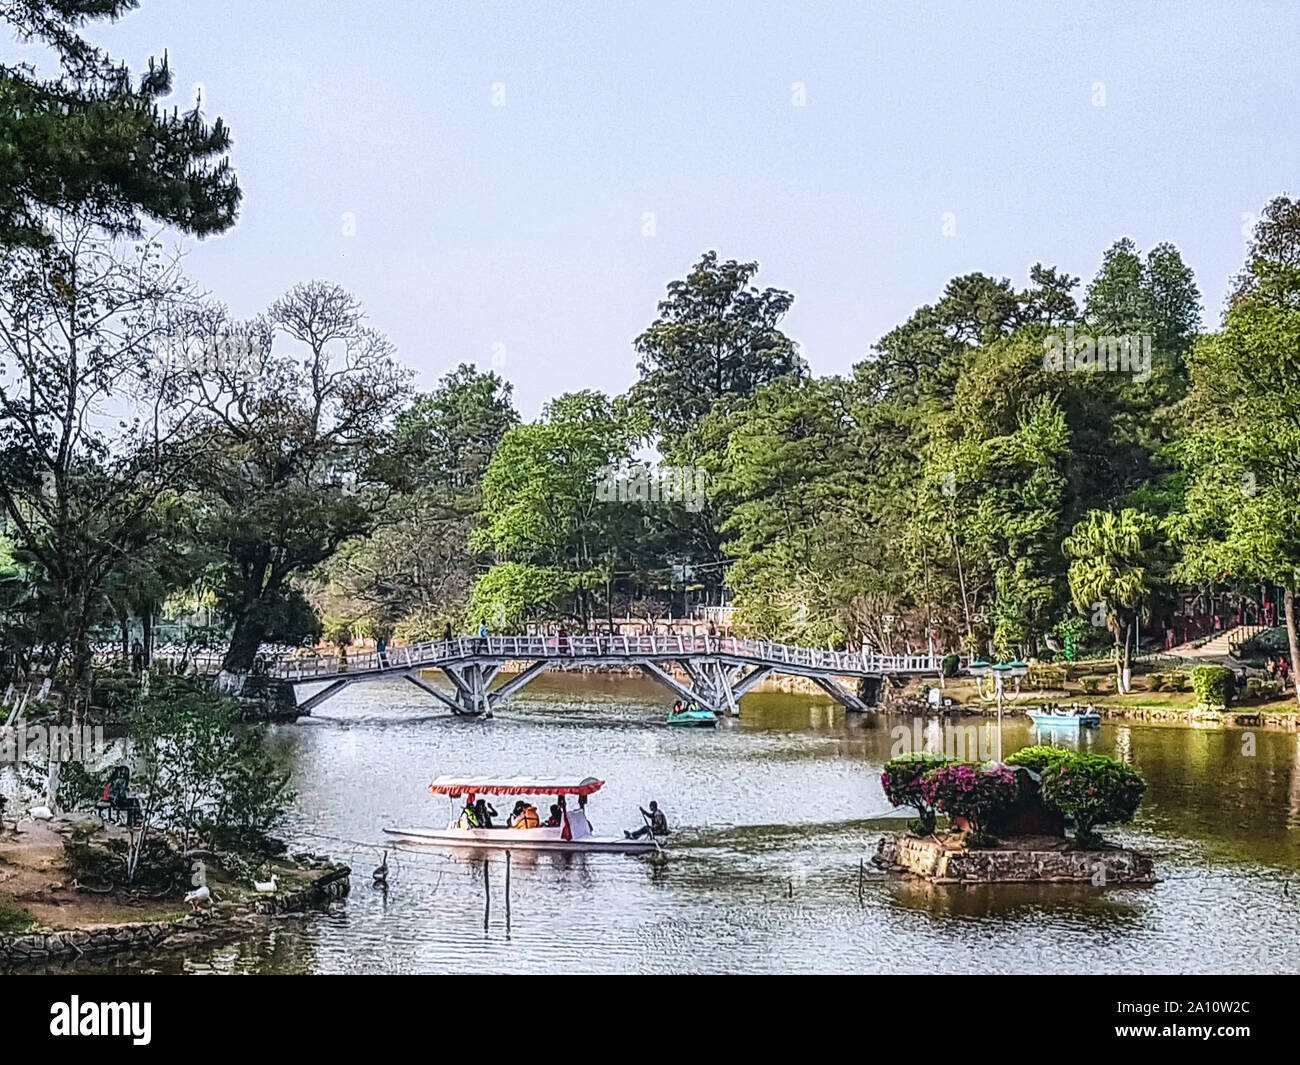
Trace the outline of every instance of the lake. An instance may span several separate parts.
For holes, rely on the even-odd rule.
[[[297,724],[275,726],[268,741],[292,769],[299,796],[286,832],[294,850],[324,851],[354,866],[352,896],[328,914],[276,919],[268,930],[234,943],[190,952],[79,963],[77,970],[372,973],[585,972],[1300,972],[1300,734],[1114,723],[1057,741],[1129,760],[1149,782],[1136,822],[1106,832],[1106,838],[1153,853],[1161,883],[1141,888],[994,885],[977,888],[928,885],[886,875],[869,864],[890,809],[878,782],[901,718],[848,714],[829,699],[755,692],[716,731],[667,728],[663,690],[629,677],[550,675],[535,682],[490,720],[453,718],[412,686],[398,681],[354,685]],[[405,844],[391,853],[388,891],[372,888],[369,871],[379,862],[383,826],[445,826],[452,803],[425,790],[433,776],[448,774],[598,776],[608,782],[588,806],[597,833],[639,826],[637,807],[657,798],[672,826],[671,852],[664,860],[610,854],[513,856],[510,931],[506,931],[503,854],[488,857],[491,916],[484,930],[484,861]],[[1046,739],[1022,716],[1004,722],[1005,751]],[[992,730],[990,719],[962,721]]]

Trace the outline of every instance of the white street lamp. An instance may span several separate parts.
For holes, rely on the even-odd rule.
[[[1019,695],[1019,679],[1027,674],[1028,668],[1026,663],[1016,660],[1009,663],[992,664],[979,660],[970,662],[967,672],[977,678],[977,686],[982,697],[987,698],[979,684],[980,679],[991,676],[994,682],[994,695],[997,705],[997,741],[996,760],[1000,765],[1003,760],[1002,721],[1006,678],[1011,677],[1016,681],[1015,694]]]

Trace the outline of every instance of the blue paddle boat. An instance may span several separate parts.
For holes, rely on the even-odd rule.
[[[1091,707],[1084,709],[1076,706],[1068,709],[1057,707],[1047,707],[1036,710],[1028,710],[1027,714],[1037,726],[1063,727],[1099,727],[1101,720],[1100,714]]]

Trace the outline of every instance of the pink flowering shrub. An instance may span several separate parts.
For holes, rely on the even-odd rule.
[[[932,801],[923,795],[923,781],[926,775],[939,767],[949,764],[941,755],[915,754],[892,760],[886,763],[880,780],[885,794],[893,806],[909,806],[917,811],[919,817],[908,826],[918,835],[927,835],[934,832],[936,812]]]
[[[920,783],[921,794],[927,803],[953,817],[963,817],[977,833],[981,833],[989,818],[1011,807],[1018,797],[1019,788],[1014,772],[1003,765],[987,771],[978,765],[958,764],[941,767],[922,777]]]

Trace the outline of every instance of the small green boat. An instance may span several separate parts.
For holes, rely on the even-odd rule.
[[[712,711],[697,709],[685,709],[680,711],[670,711],[667,723],[671,725],[686,727],[717,727],[717,717]]]

